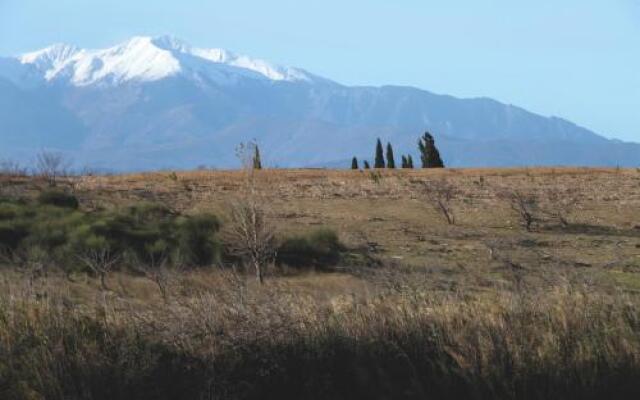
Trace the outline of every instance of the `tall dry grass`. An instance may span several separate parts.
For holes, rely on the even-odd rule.
[[[283,280],[272,280],[261,286],[239,274],[224,271],[204,277],[185,275],[173,284],[169,302],[148,300],[113,292],[91,292],[92,301],[78,301],[77,288],[54,277],[32,283],[6,274],[0,293],[0,399],[334,399],[461,399],[561,399],[634,398],[640,393],[640,314],[638,297],[564,281],[547,287],[510,288],[488,291],[444,291],[426,287],[396,273],[377,273],[371,280],[369,289],[361,293],[344,293],[325,302]]]

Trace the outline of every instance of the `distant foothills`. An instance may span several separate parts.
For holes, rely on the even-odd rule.
[[[42,151],[62,153],[76,168],[85,167],[116,172],[167,168],[188,169],[200,166],[230,168],[239,166],[234,150],[238,143],[256,140],[262,151],[262,164],[267,167],[324,167],[347,168],[355,162],[363,168],[372,161],[370,144],[379,137],[380,151],[383,143],[390,143],[384,162],[387,167],[389,152],[401,155],[399,167],[407,167],[424,156],[416,145],[417,135],[425,130],[434,133],[430,140],[437,140],[443,164],[453,167],[562,166],[640,166],[640,145],[606,138],[563,119],[537,115],[518,107],[486,98],[461,99],[409,87],[349,87],[298,68],[285,67],[218,49],[195,48],[177,38],[165,37],[136,37],[107,49],[87,50],[63,43],[15,57],[0,57],[0,159],[32,163]]]

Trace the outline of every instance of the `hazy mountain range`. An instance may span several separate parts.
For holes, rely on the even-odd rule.
[[[416,159],[418,137],[426,130],[433,132],[446,164],[452,166],[510,166],[535,165],[640,166],[640,145],[605,138],[561,118],[548,118],[486,98],[459,99],[409,87],[349,87],[296,68],[283,67],[218,49],[200,49],[171,37],[135,37],[119,45],[104,50],[87,50],[62,44],[16,57],[0,58],[0,157],[29,162],[39,150],[48,149],[66,152],[76,165],[119,170],[170,168],[191,168],[202,165],[224,168],[237,165],[234,148],[242,141],[256,139],[260,145],[264,163],[269,166],[349,166],[352,155],[371,160],[376,138],[392,142],[397,158],[410,151]]]

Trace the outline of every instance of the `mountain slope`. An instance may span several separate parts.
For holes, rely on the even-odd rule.
[[[84,50],[71,45],[59,44],[18,57],[19,62],[29,68],[36,70],[48,82],[60,81],[78,87],[93,85],[117,85],[127,82],[149,82],[179,75],[188,77],[192,79],[213,81],[219,84],[231,84],[242,78],[263,79],[277,81],[313,81],[313,77],[304,71],[298,69],[276,66],[265,61],[237,55],[221,49],[205,49],[193,48],[186,43],[171,37],[166,36],[157,38],[143,37],[135,37],[123,43],[106,49],[96,50]]]
[[[547,118],[489,99],[458,99],[408,87],[347,87],[299,69],[278,66],[218,49],[198,49],[171,37],[150,38],[138,37],[105,50],[83,50],[69,45],[57,45],[15,58],[0,58],[0,157],[30,157],[43,147],[67,151],[77,164],[117,170],[168,168],[190,168],[200,165],[227,167],[236,165],[234,150],[237,143],[256,138],[260,144],[266,164],[275,166],[346,165],[351,156],[371,157],[376,136],[393,143],[397,154],[415,152],[417,138],[425,129],[434,132],[446,163],[453,166],[584,165],[640,165],[640,145],[608,140],[590,131],[558,118]]]

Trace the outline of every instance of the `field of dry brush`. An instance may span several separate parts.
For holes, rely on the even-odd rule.
[[[50,271],[35,278],[7,264],[0,271],[0,399],[49,399],[360,398],[364,399],[423,398],[532,399],[634,398],[640,391],[640,169],[536,169],[400,170],[394,171],[256,170],[258,194],[277,235],[301,234],[321,227],[335,230],[345,247],[342,261],[328,270],[270,268],[263,286],[249,274],[217,266],[172,273],[167,279],[168,295],[164,299],[150,279],[125,271],[111,273],[106,291],[92,274],[66,275]],[[212,212],[229,225],[229,208],[241,194],[243,173],[227,171],[163,172],[136,175],[71,177],[57,183],[75,194],[83,211],[116,208],[145,201],[163,204],[178,213]],[[46,184],[34,178],[3,177],[1,196],[35,197]]]
[[[640,213],[640,170],[550,168],[546,169],[492,169],[385,171],[267,170],[259,172],[257,180],[270,216],[281,233],[302,232],[320,226],[331,227],[338,232],[342,241],[352,248],[364,248],[381,258],[402,264],[445,268],[453,271],[469,269],[490,274],[508,260],[534,272],[545,267],[575,269],[606,275],[631,290],[640,289]],[[108,206],[142,200],[161,202],[182,212],[212,211],[223,218],[242,184],[242,172],[199,171],[173,174],[169,172],[127,176],[80,178],[75,184],[82,203],[88,206]],[[429,195],[429,185],[445,180],[453,192],[450,207],[456,218],[456,225],[449,225]],[[530,195],[535,202],[532,213],[541,220],[530,232],[523,228],[521,219],[506,195],[514,192]],[[554,214],[561,214],[570,223],[564,227]]]

